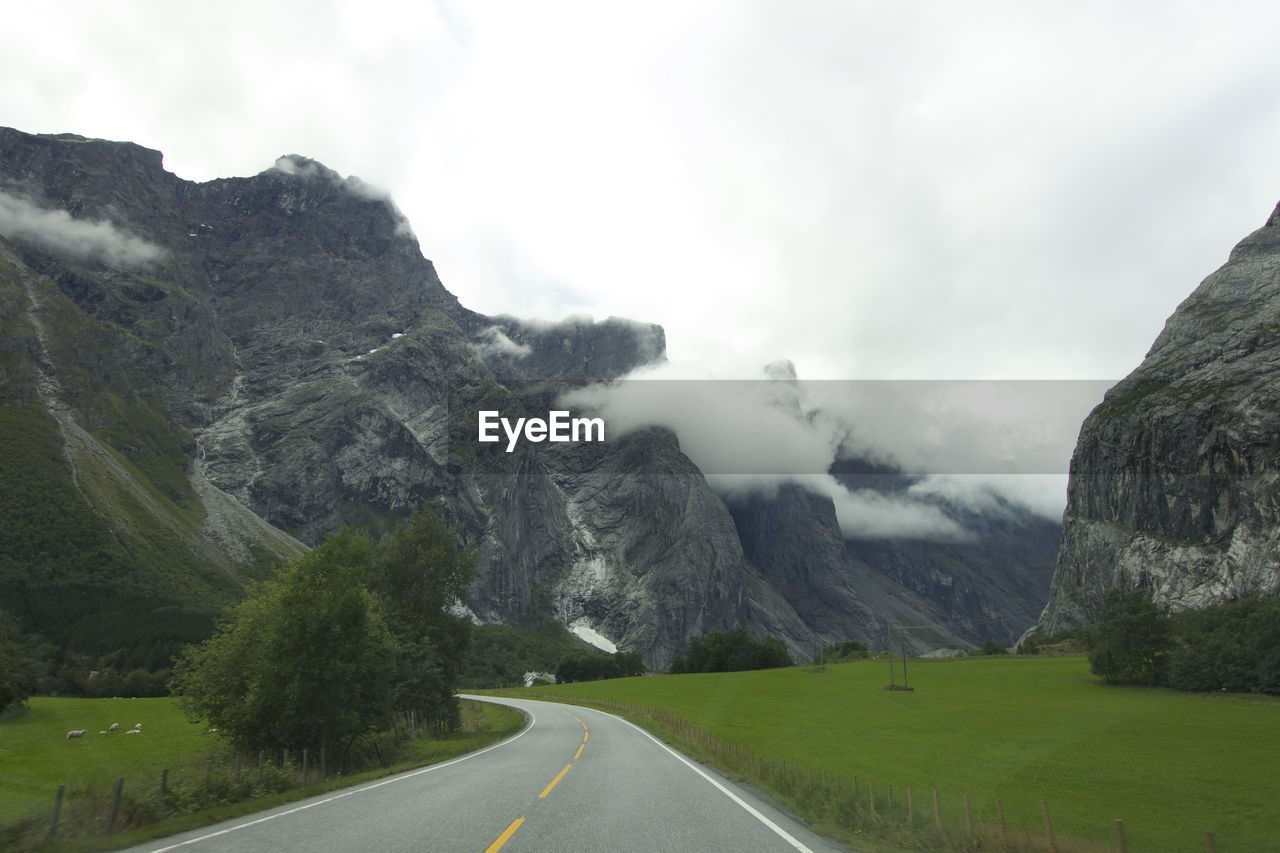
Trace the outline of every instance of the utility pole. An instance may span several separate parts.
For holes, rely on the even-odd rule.
[[[893,624],[889,623],[886,627],[887,631],[887,649],[889,657],[891,683],[883,689],[894,691],[911,691],[915,690],[908,685],[907,666],[907,659],[905,645],[905,634],[903,626],[899,623],[898,625],[900,649],[903,657],[903,670],[904,682],[902,686],[897,686],[895,678],[892,642],[892,630]]]
[[[896,689],[894,670],[894,664],[892,650],[892,625],[888,623],[886,627],[887,633],[887,641],[886,645],[889,659],[891,680],[890,689]]]
[[[907,657],[905,649],[905,642],[904,633],[900,625],[899,628],[899,636],[903,659],[904,682],[903,689],[911,689],[908,687],[907,672]]]

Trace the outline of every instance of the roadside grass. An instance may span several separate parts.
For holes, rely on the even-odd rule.
[[[1262,697],[1188,694],[1166,690],[1106,686],[1089,674],[1085,659],[1016,657],[909,662],[912,691],[885,691],[889,676],[886,660],[736,673],[647,677],[545,687],[521,693],[561,701],[584,701],[623,712],[690,752],[777,797],[819,829],[863,848],[971,849],[982,840],[1000,848],[997,799],[1004,813],[1004,844],[1021,849],[1117,849],[1118,819],[1131,851],[1202,851],[1209,831],[1222,850],[1280,850],[1279,701]],[[933,792],[937,790],[942,833],[934,831]],[[964,796],[969,799],[974,841],[968,840]],[[1043,804],[1047,804],[1055,842],[1048,842]],[[907,819],[908,787],[912,797],[912,820]]]
[[[320,780],[314,758],[308,772],[309,784],[302,784],[294,755],[287,770],[268,763],[259,784],[256,757],[245,759],[237,775],[233,750],[202,724],[191,724],[170,699],[79,699],[35,697],[31,701],[31,712],[0,722],[0,849],[66,851],[113,849],[180,832],[449,759],[483,747],[517,732],[526,722],[517,710],[485,703],[463,702],[463,730],[446,737],[413,737],[402,741],[393,763],[363,772]],[[57,786],[65,787],[55,843],[47,843]],[[113,833],[107,833],[115,786],[118,778],[126,779]],[[66,740],[68,729],[90,729],[83,738]],[[141,721],[143,734],[126,736],[123,731]],[[116,733],[100,734],[112,721],[122,724]],[[166,792],[161,793],[161,775],[167,769]]]

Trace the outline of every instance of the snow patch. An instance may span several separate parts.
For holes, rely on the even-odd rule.
[[[614,654],[618,651],[616,645],[591,627],[589,621],[584,617],[577,620],[570,625],[569,629],[573,634],[597,648],[610,654]]]

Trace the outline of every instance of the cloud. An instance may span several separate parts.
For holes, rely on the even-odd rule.
[[[990,517],[1008,517],[1011,513],[1011,506],[1019,507],[1055,521],[1060,519],[1065,506],[1067,483],[1067,473],[1053,473],[997,475],[930,475],[911,485],[907,491],[911,496],[922,499],[931,499],[975,513]]]
[[[74,219],[67,211],[43,208],[24,198],[0,190],[0,233],[12,241],[28,243],[50,253],[82,261],[96,261],[111,266],[135,269],[146,268],[164,257],[164,250],[140,238],[122,232],[111,222],[104,220],[90,221]]]
[[[532,353],[532,348],[525,344],[517,343],[507,336],[503,330],[496,326],[492,326],[478,333],[477,340],[468,343],[479,359],[486,360],[491,360],[495,358],[523,358]]]
[[[617,437],[646,426],[664,426],[676,432],[682,451],[703,471],[712,487],[725,496],[774,492],[783,482],[797,484],[832,499],[842,529],[849,538],[911,538],[967,541],[970,535],[957,518],[966,513],[1009,516],[1018,507],[1057,521],[1063,511],[1067,468],[1080,421],[1105,390],[1105,382],[888,382],[796,381],[789,362],[774,362],[765,371],[773,379],[750,381],[664,379],[679,372],[669,365],[635,374],[631,379],[566,392],[563,404],[603,415],[610,436]],[[885,464],[913,478],[909,486],[890,492],[847,486],[828,473],[837,458],[856,458]]]
[[[389,191],[369,183],[354,175],[345,177],[321,163],[299,155],[292,154],[279,157],[272,166],[274,170],[289,176],[299,177],[305,180],[322,180],[327,181],[364,200],[381,203],[387,207],[396,221],[396,235],[414,237],[411,224],[407,218],[395,203]]]

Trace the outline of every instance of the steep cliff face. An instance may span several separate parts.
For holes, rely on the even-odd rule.
[[[948,590],[922,592],[847,549],[829,500],[794,488],[729,509],[666,429],[643,430],[599,444],[521,446],[510,453],[476,444],[477,410],[544,416],[563,390],[587,381],[611,379],[664,357],[662,328],[618,318],[541,323],[469,312],[445,289],[403,218],[385,194],[300,156],[283,157],[258,176],[191,183],[164,171],[160,154],[135,145],[0,129],[0,387],[8,466],[1,471],[6,518],[26,518],[21,534],[0,534],[0,603],[23,601],[48,617],[41,629],[60,623],[72,598],[85,625],[101,614],[101,595],[125,596],[121,628],[150,624],[166,608],[196,608],[206,615],[236,596],[248,580],[344,524],[377,526],[433,501],[479,545],[479,576],[466,603],[479,620],[536,624],[547,614],[574,630],[642,653],[649,665],[663,668],[693,635],[737,627],[781,637],[801,660],[826,643],[854,636],[877,643],[887,619],[926,625],[937,643],[972,642],[958,622],[987,605],[982,578],[969,578],[977,592],[953,603]],[[59,640],[98,649],[107,641],[70,628]],[[75,518],[73,537],[49,518]],[[934,571],[930,556],[903,575]]]
[[[1207,278],[1176,310],[1140,366],[1112,389],[1084,422],[1072,461],[1062,541],[1049,601],[1039,625],[1048,631],[1096,620],[1104,590],[1113,587],[1150,589],[1161,606],[1176,610],[1196,608],[1253,594],[1280,594],[1280,208],[1263,227],[1238,243],[1224,266]]]

